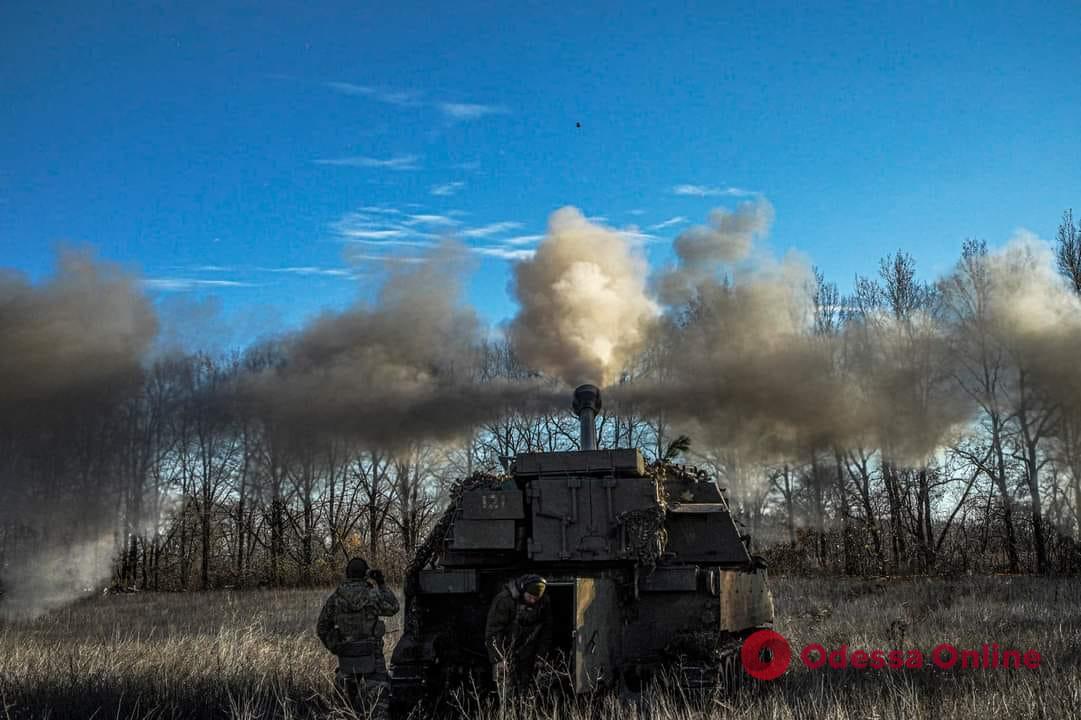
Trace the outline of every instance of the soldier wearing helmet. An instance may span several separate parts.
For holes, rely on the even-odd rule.
[[[552,615],[549,600],[545,595],[547,581],[538,575],[528,573],[507,583],[494,598],[488,612],[485,635],[489,659],[493,669],[493,678],[497,683],[505,679],[513,689],[522,690],[529,685],[533,677],[537,657],[545,654],[550,649],[552,633]]]
[[[399,611],[399,603],[394,594],[386,588],[384,575],[380,570],[370,569],[363,558],[353,558],[347,565],[345,579],[326,601],[320,614],[317,626],[318,635],[326,648],[339,657],[335,684],[357,711],[379,720],[387,718],[389,706],[389,682],[383,652],[383,636],[386,629],[381,618],[394,615]]]

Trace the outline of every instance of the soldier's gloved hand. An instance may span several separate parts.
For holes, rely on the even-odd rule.
[[[377,585],[381,586],[385,584],[385,578],[384,574],[381,570],[377,569],[371,569],[368,574],[369,578],[374,581]]]

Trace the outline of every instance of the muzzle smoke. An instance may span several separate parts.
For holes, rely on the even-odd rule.
[[[586,382],[609,384],[643,346],[659,310],[655,302],[646,295],[647,264],[618,232],[588,221],[576,208],[564,207],[551,215],[548,231],[532,259],[520,262],[514,270],[513,291],[521,306],[510,326],[510,338],[526,364],[573,385]]]

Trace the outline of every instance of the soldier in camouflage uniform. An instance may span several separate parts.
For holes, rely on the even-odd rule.
[[[370,717],[382,720],[388,716],[390,687],[383,652],[383,638],[385,627],[381,617],[391,616],[399,612],[399,603],[394,594],[386,588],[383,573],[376,569],[369,570],[367,562],[359,557],[348,562],[345,579],[326,601],[320,614],[317,627],[318,636],[328,650],[338,656],[339,665],[336,674],[336,685],[358,712],[371,712]]]
[[[528,687],[532,681],[537,657],[545,654],[550,649],[552,634],[552,615],[549,599],[544,596],[547,581],[539,575],[524,575],[507,583],[495,597],[488,612],[485,635],[489,658],[493,668],[493,678],[497,683],[505,679],[512,690],[521,691]]]

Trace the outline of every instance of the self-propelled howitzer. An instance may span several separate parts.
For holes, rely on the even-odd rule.
[[[507,581],[528,572],[547,577],[553,621],[552,663],[565,669],[575,692],[584,693],[604,686],[633,691],[663,670],[672,670],[687,686],[702,687],[732,680],[738,673],[738,653],[743,637],[773,622],[773,606],[764,563],[750,555],[750,540],[733,520],[725,494],[712,478],[694,468],[662,462],[647,465],[639,449],[596,449],[594,419],[601,406],[600,391],[590,384],[576,389],[573,407],[581,422],[581,451],[518,454],[503,475],[476,474],[456,485],[446,511],[407,569],[404,630],[392,656],[391,675],[396,704],[407,706],[464,682],[485,684],[490,676],[484,640],[486,615],[492,598]]]

